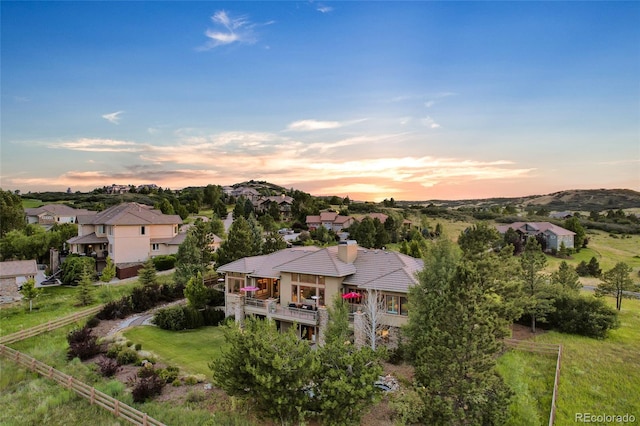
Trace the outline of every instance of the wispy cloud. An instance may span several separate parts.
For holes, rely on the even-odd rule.
[[[327,6],[322,4],[318,4],[318,5],[316,8],[316,10],[322,13],[328,13],[333,11],[334,10],[333,7]]]
[[[103,118],[113,124],[118,124],[121,119],[120,115],[125,111],[118,111],[116,112],[110,113],[102,115],[102,119]]]
[[[423,125],[428,127],[432,129],[436,129],[441,127],[432,117],[428,116],[421,120],[421,122]]]
[[[355,124],[369,120],[365,118],[363,119],[352,120],[344,121],[324,121],[312,119],[308,119],[296,121],[289,124],[286,129],[288,131],[300,131],[304,132],[322,130],[335,129]]]
[[[252,44],[257,41],[257,36],[254,29],[258,26],[271,25],[273,21],[262,23],[257,23],[251,22],[247,16],[233,16],[224,10],[220,10],[213,14],[211,18],[214,24],[214,28],[206,30],[205,35],[210,40],[199,50],[209,50],[219,46],[228,45],[233,43]]]
[[[145,150],[145,145],[139,144],[134,142],[114,140],[109,139],[81,138],[81,139],[70,141],[48,143],[47,146],[53,149],[65,149],[74,151],[97,152],[126,152],[124,153],[139,152]]]

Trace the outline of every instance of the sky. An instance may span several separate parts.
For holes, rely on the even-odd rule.
[[[536,195],[571,189],[619,188],[640,189],[640,2],[596,1],[589,2],[357,1],[327,2],[279,1],[241,2],[175,1],[44,2],[0,1],[1,33],[0,185],[4,191],[86,191],[114,184],[156,184],[171,189],[212,184],[227,185],[255,179],[319,195],[349,196],[353,200],[447,200]]]

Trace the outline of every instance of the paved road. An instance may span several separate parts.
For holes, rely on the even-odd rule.
[[[228,233],[229,229],[230,228],[233,221],[233,213],[231,212],[229,212],[227,216],[223,221],[224,227],[226,232]]]

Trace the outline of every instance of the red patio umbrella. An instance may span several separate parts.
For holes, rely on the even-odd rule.
[[[352,292],[346,293],[342,295],[342,298],[345,299],[352,299],[359,298],[362,296],[358,293],[353,291]]]

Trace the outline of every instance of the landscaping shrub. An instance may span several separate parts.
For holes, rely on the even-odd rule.
[[[178,379],[179,369],[178,367],[168,366],[168,367],[158,370],[158,376],[162,379],[167,383],[172,383],[176,380]]]
[[[201,327],[204,325],[203,314],[198,310],[191,306],[187,306],[182,308],[184,313],[184,320],[185,318],[184,327],[186,329],[196,329]]]
[[[93,316],[87,320],[85,327],[90,328],[94,328],[98,326],[100,322],[100,319],[95,316]]]
[[[174,255],[160,255],[153,258],[153,265],[157,271],[163,271],[175,268],[176,258]]]
[[[122,319],[126,317],[132,313],[131,304],[131,300],[127,295],[117,300],[106,303],[96,316],[99,320],[105,320]]]
[[[223,306],[225,302],[224,293],[224,292],[218,290],[213,288],[208,288],[207,300],[206,304],[209,306]]]
[[[175,307],[164,308],[157,311],[153,318],[152,322],[159,327],[166,330],[173,330],[171,331],[183,330],[185,327],[185,321],[183,308],[180,306],[173,306]]]
[[[146,311],[156,306],[156,305],[160,300],[160,288],[156,285],[152,285],[148,286],[143,286],[135,287],[130,294],[132,310],[137,313]]]
[[[117,354],[116,359],[120,365],[133,364],[137,363],[139,360],[137,352],[131,348],[125,347],[120,350]]]
[[[143,402],[152,397],[161,393],[162,389],[164,386],[165,382],[161,380],[156,374],[149,377],[133,379],[130,379],[129,383],[132,387],[132,396],[134,402]]]
[[[109,346],[105,355],[109,358],[116,359],[122,348],[123,347],[118,344],[113,344],[109,345]]]
[[[102,356],[98,362],[96,363],[100,372],[103,377],[110,377],[114,376],[120,367],[116,360]]]
[[[140,351],[142,348],[142,344],[138,343],[136,343],[134,347],[136,351]]]
[[[186,397],[186,402],[191,403],[196,403],[204,401],[206,398],[206,394],[201,390],[191,390],[193,391],[189,391]]]
[[[138,370],[137,375],[137,377],[142,378],[147,378],[153,376],[157,376],[159,377],[158,371],[154,368],[152,364],[147,364]]]
[[[97,342],[97,336],[92,335],[92,329],[85,327],[85,328],[73,330],[66,336],[69,344],[69,348],[67,352],[67,358],[72,359],[77,357],[83,360],[85,360],[94,356],[99,353],[101,349]]]
[[[608,306],[604,300],[591,296],[576,295],[567,293],[559,295],[554,302],[555,309],[552,313],[548,314],[546,322],[554,328],[561,332],[581,335],[600,339],[605,338],[609,330],[619,327],[616,310]]]
[[[209,326],[217,326],[225,319],[225,315],[224,311],[214,308],[207,307],[202,313],[204,325]]]

